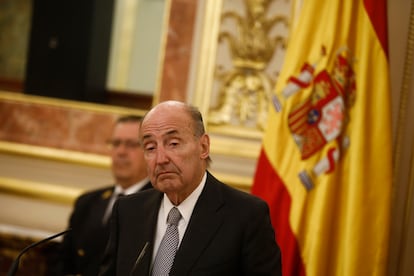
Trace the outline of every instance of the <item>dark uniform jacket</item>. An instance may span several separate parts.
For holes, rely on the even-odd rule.
[[[60,270],[63,275],[74,275],[78,274],[86,276],[96,276],[99,270],[99,266],[109,237],[109,222],[104,223],[103,218],[115,186],[112,186],[85,193],[78,198],[75,203],[74,208],[69,221],[69,227],[73,230],[64,236],[61,248],[61,255]],[[148,182],[140,191],[147,189],[152,188],[152,184]]]

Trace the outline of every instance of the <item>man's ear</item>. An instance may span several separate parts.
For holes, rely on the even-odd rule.
[[[200,156],[201,159],[207,159],[209,157],[210,151],[210,139],[208,135],[207,134],[203,134],[201,138],[200,136],[201,155]]]

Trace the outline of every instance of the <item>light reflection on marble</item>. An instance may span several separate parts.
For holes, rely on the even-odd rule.
[[[107,149],[105,143],[110,136],[113,124],[117,116],[114,114],[101,113],[70,108],[58,107],[36,104],[0,101],[0,140],[61,149],[71,150],[89,153],[103,154],[107,154]]]
[[[171,5],[170,16],[168,26],[168,33],[163,67],[161,89],[159,99],[160,101],[172,99],[186,101],[186,92],[188,80],[193,40],[193,36],[197,7],[200,3],[200,1],[188,0],[172,0]]]

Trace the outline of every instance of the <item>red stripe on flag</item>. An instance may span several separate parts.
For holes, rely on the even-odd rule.
[[[383,0],[364,0],[364,6],[366,11],[369,16],[378,38],[387,57],[388,57],[388,47],[387,22],[387,1]]]
[[[306,275],[304,268],[303,262],[301,258],[299,248],[294,234],[290,226],[289,217],[291,202],[291,198],[282,180],[269,162],[265,152],[262,148],[258,161],[257,169],[255,175],[254,183],[251,193],[265,200],[269,206],[272,223],[276,233],[276,239],[281,250],[282,258],[282,275],[297,275],[299,276]]]

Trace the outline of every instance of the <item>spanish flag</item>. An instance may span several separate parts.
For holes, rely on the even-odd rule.
[[[363,0],[329,1],[305,0],[297,23],[292,31],[281,73],[272,96],[267,125],[252,187],[252,193],[266,200],[269,206],[277,240],[282,252],[283,275],[313,275],[317,276],[352,275],[386,275],[390,219],[392,167],[390,92],[387,55],[386,0]]]

